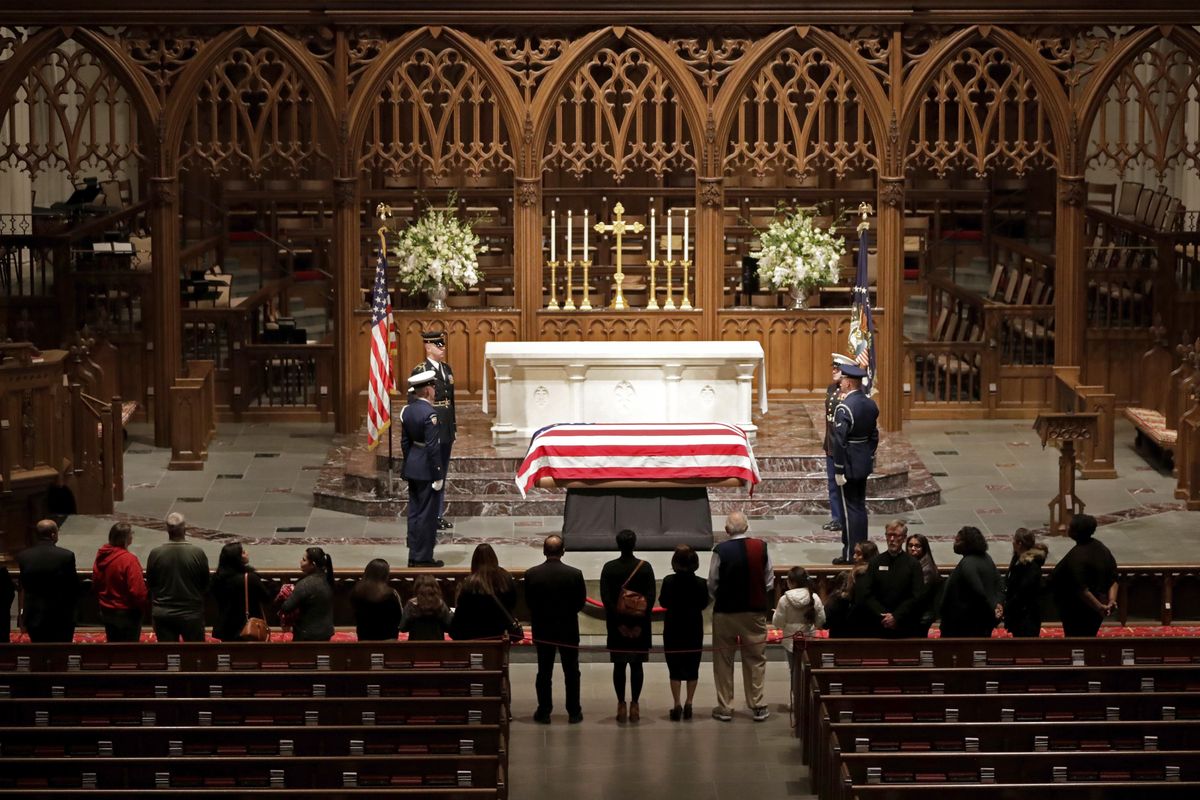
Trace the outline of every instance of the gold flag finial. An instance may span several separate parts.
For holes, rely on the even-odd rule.
[[[873,212],[873,207],[865,201],[859,204],[858,210],[861,216],[861,220],[857,227],[857,232],[860,234],[869,229],[870,225],[868,219]]]

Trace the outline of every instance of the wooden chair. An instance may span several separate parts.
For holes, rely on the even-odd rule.
[[[1135,215],[1139,204],[1139,199],[1144,189],[1141,183],[1126,181],[1121,184],[1120,196],[1117,205],[1116,215],[1132,219]]]

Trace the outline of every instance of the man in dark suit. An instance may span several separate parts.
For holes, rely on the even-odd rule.
[[[444,331],[427,331],[422,334],[426,358],[412,369],[411,376],[428,370],[434,373],[434,392],[431,402],[437,410],[441,430],[442,472],[442,485],[438,492],[437,526],[439,530],[452,529],[454,525],[444,518],[446,507],[444,478],[448,474],[452,445],[456,437],[456,427],[453,371],[445,361],[446,340]]]
[[[400,413],[401,443],[403,458],[402,475],[408,482],[408,514],[409,567],[443,567],[443,562],[433,558],[437,527],[439,493],[443,486],[444,473],[441,438],[443,426],[438,409],[433,406],[435,376],[431,370],[411,375],[409,382],[413,398]]]
[[[536,722],[549,724],[552,707],[552,676],[556,651],[561,659],[566,691],[566,706],[571,724],[583,721],[580,697],[580,676],[578,647],[580,639],[578,617],[586,602],[586,587],[581,570],[563,564],[564,542],[560,535],[550,535],[544,543],[545,562],[526,571],[524,582],[526,601],[532,616],[532,635],[536,643],[538,664],[536,683],[538,706],[533,718]]]
[[[72,642],[75,627],[76,601],[79,587],[74,553],[58,546],[58,525],[49,519],[36,523],[36,543],[18,553],[17,560],[20,567],[20,580],[24,596],[24,626],[33,642]]]
[[[835,409],[832,441],[836,475],[835,480],[840,486],[845,505],[846,525],[842,535],[842,554],[833,560],[834,565],[849,564],[855,544],[868,539],[868,524],[866,504],[866,489],[867,479],[873,468],[875,454],[878,444],[878,405],[862,391],[862,382],[867,372],[857,364],[848,364],[841,367],[842,378],[840,384],[842,399]]]

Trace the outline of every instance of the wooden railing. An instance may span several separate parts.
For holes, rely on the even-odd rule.
[[[990,260],[995,288],[989,298],[1019,305],[1029,303],[1038,304],[1049,303],[1052,299],[1055,280],[1055,258],[1053,254],[1031,247],[1023,241],[993,235],[990,241]],[[1000,270],[998,283],[996,270]]]
[[[949,414],[959,418],[986,418],[995,407],[996,350],[987,342],[916,342],[906,341],[903,391],[906,413],[911,419],[944,418]]]
[[[1117,478],[1114,461],[1114,434],[1115,398],[1113,394],[1104,391],[1104,387],[1083,385],[1080,380],[1080,369],[1076,367],[1054,367],[1055,388],[1053,412],[1097,413],[1097,438],[1083,442],[1079,460],[1081,476],[1090,479]]]
[[[240,420],[244,414],[272,413],[298,419],[318,417],[324,423],[332,409],[332,389],[334,348],[332,344],[277,345],[245,345],[235,350],[233,364],[233,410],[235,420]]]
[[[216,431],[215,382],[215,366],[213,361],[190,361],[187,366],[188,375],[177,379],[170,390],[171,414],[171,436],[172,456],[167,468],[173,470],[202,470],[208,454],[208,445]]]

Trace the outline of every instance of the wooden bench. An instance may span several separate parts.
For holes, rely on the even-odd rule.
[[[1133,425],[1136,432],[1135,447],[1143,452],[1149,450],[1171,464],[1178,436],[1176,425],[1179,414],[1171,416],[1172,411],[1177,405],[1172,398],[1177,383],[1181,376],[1172,371],[1176,360],[1167,347],[1166,329],[1157,325],[1151,329],[1154,340],[1153,346],[1142,355],[1139,364],[1137,383],[1140,388],[1139,404],[1125,407],[1123,414]],[[1190,354],[1190,345],[1180,347],[1180,356]],[[1183,373],[1181,377],[1186,378],[1188,373]]]

